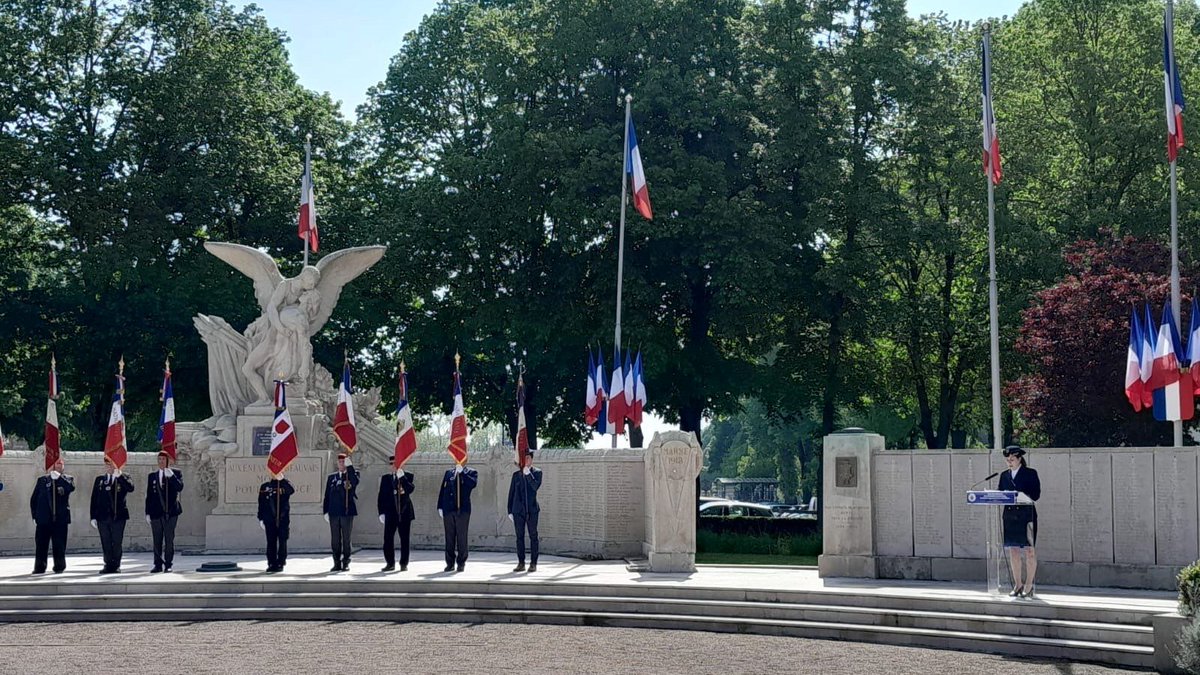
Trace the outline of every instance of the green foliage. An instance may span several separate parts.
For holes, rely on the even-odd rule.
[[[1177,578],[1179,592],[1178,601],[1180,614],[1184,616],[1196,616],[1197,610],[1200,606],[1200,560],[1182,569]]]
[[[815,469],[816,446],[813,440],[817,424],[809,422],[782,422],[771,417],[764,405],[754,399],[744,399],[741,411],[736,414],[716,419],[704,430],[703,441],[707,456],[701,479],[703,485],[710,485],[717,477],[769,477],[779,479],[780,500],[789,503],[794,503],[814,494],[820,479]]]
[[[701,529],[697,531],[697,553],[729,553],[790,556],[818,556],[822,550],[821,534],[770,537],[772,536],[727,533],[715,533]]]
[[[1194,619],[1180,630],[1176,642],[1175,665],[1184,672],[1193,674],[1200,673],[1200,619]]]

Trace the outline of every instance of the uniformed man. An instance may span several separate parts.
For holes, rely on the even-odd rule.
[[[438,499],[438,514],[444,521],[446,572],[464,570],[468,554],[467,545],[471,508],[470,494],[477,484],[478,475],[476,470],[467,468],[460,464],[445,472]]]
[[[104,565],[99,574],[119,573],[123,554],[123,537],[129,513],[126,501],[128,495],[136,491],[133,482],[118,469],[107,455],[104,459],[106,473],[96,477],[93,487],[90,504],[90,525],[98,530],[102,546]]]
[[[66,569],[65,556],[68,526],[71,520],[69,504],[69,496],[74,490],[74,478],[63,474],[64,462],[60,457],[46,474],[38,479],[30,500],[31,517],[35,522],[35,561],[33,574],[44,574],[46,570],[48,548],[53,547],[53,571],[56,575]]]
[[[359,477],[347,453],[339,453],[338,458],[338,471],[330,474],[327,479],[322,508],[326,521],[330,524],[331,546],[334,564],[330,571],[347,571],[350,563],[353,519],[357,514],[356,499],[356,489],[359,482]]]
[[[414,479],[412,473],[407,473],[401,468],[397,468],[394,473],[388,473],[381,476],[377,503],[380,521],[384,526],[384,555],[386,564],[382,571],[391,571],[395,569],[395,537],[399,534],[401,548],[400,571],[406,571],[410,555],[410,539],[411,523],[415,517],[411,496],[414,490]],[[388,461],[393,463],[394,455]]]
[[[518,560],[518,566],[512,571],[517,572],[525,571],[525,532],[528,531],[530,543],[530,572],[536,572],[539,549],[538,521],[540,509],[537,499],[537,492],[542,482],[542,472],[532,466],[533,450],[526,450],[521,467],[512,473],[508,495],[508,516],[515,526]]]
[[[266,551],[268,566],[266,572],[271,573],[282,572],[285,566],[287,555],[287,544],[290,528],[290,497],[295,491],[293,485],[281,474],[273,476],[272,480],[263,483],[260,487],[258,499],[258,518],[260,526],[266,533],[267,543]]]
[[[148,475],[148,486],[145,505],[147,522],[151,525],[153,542],[154,564],[151,573],[170,572],[173,564],[175,530],[178,519],[182,512],[180,496],[184,485],[181,472],[169,466],[171,459],[167,452],[161,450],[158,454],[158,469]]]

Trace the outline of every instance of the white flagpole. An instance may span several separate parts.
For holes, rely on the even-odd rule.
[[[999,345],[998,330],[998,299],[996,265],[995,240],[994,186],[991,174],[992,168],[989,172],[985,172],[988,200],[988,245],[989,267],[989,317],[991,376],[991,393],[993,432],[993,448],[998,455],[1003,450],[1003,423],[1001,413]],[[985,26],[984,39],[984,68],[989,87],[987,104],[990,105],[992,97],[990,63],[991,50],[990,41],[990,26]],[[989,122],[985,112],[985,123]]]
[[[306,134],[306,150],[304,172],[305,177],[302,181],[302,205],[308,200],[312,191],[311,186],[311,133]],[[309,249],[309,239],[311,231],[310,222],[305,222],[305,234],[303,238],[303,266],[308,267]],[[310,203],[309,215],[312,214],[313,207]],[[310,215],[309,221],[313,220]]]
[[[615,335],[614,342],[618,363],[614,364],[614,368],[618,367],[621,343],[621,323],[623,268],[623,258],[625,219],[627,207],[627,198],[628,178],[626,174],[629,158],[629,131],[631,115],[631,95],[625,94],[625,121],[624,128],[623,161],[621,167],[621,206],[619,222],[618,259],[616,303]],[[612,438],[612,447],[616,448],[618,444],[618,437],[625,427],[622,419],[619,429],[613,425]],[[610,400],[614,393],[610,392],[609,396]]]
[[[1178,251],[1177,199],[1176,160],[1171,159],[1169,164],[1170,168],[1170,207],[1171,281],[1171,294],[1172,308],[1177,331],[1181,330],[1180,304],[1181,306]],[[1165,86],[1172,89],[1172,96],[1167,99],[1171,108],[1166,109],[1166,114],[1173,118],[1175,113],[1173,109],[1173,90],[1176,65],[1173,46],[1173,0],[1167,0],[1166,9],[1167,38],[1169,46],[1168,54],[1170,58],[1169,71],[1166,78]],[[1183,426],[1181,420],[1174,420],[1173,425],[1173,442],[1175,447],[1183,447]]]

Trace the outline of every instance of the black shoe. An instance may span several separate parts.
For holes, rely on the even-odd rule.
[[[514,573],[519,572],[523,572],[527,569],[526,568],[525,564],[522,562],[512,570]]]
[[[382,569],[383,572],[387,572],[392,571],[396,568],[394,564],[386,564]]]
[[[104,575],[111,574],[115,572],[111,568],[105,567],[99,571],[99,574]]]
[[[1027,599],[1032,599],[1034,596],[1034,587],[1031,583],[1027,589],[1023,591],[1022,596]]]
[[[407,571],[407,565],[401,565],[400,567],[400,571],[402,572]]]
[[[458,565],[456,569],[457,572],[463,572],[465,568],[465,565]]]
[[[163,570],[161,566],[154,566],[151,571],[152,574],[161,573]]]
[[[1015,587],[1008,595],[1011,597],[1017,597],[1017,598],[1021,597],[1022,593],[1021,587]]]
[[[349,571],[349,567],[350,561],[346,560],[342,562],[341,567],[343,571]]]
[[[53,572],[55,574],[59,574],[63,573],[65,568],[63,569],[54,569]]]
[[[165,572],[169,572],[171,571],[171,567],[172,566],[168,565],[162,569]]]
[[[448,565],[444,568],[444,572],[451,572],[455,569],[454,565]]]
[[[535,564],[531,564],[528,569],[528,571],[532,573],[537,571],[537,565]]]
[[[121,570],[118,566],[118,568],[112,569],[111,572],[113,574],[117,574],[121,573]]]
[[[335,563],[331,569],[330,568],[330,572],[338,572],[342,571],[342,567],[339,563]]]

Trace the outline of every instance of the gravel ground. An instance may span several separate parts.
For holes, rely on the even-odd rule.
[[[0,673],[185,673],[192,675],[203,673],[481,673],[675,673],[687,675],[749,673],[943,673],[1100,674],[1126,672],[1120,669],[1061,661],[1043,661],[939,650],[795,638],[664,630],[534,625],[353,622],[340,623],[231,621],[227,622],[126,622],[47,624],[0,624]]]

